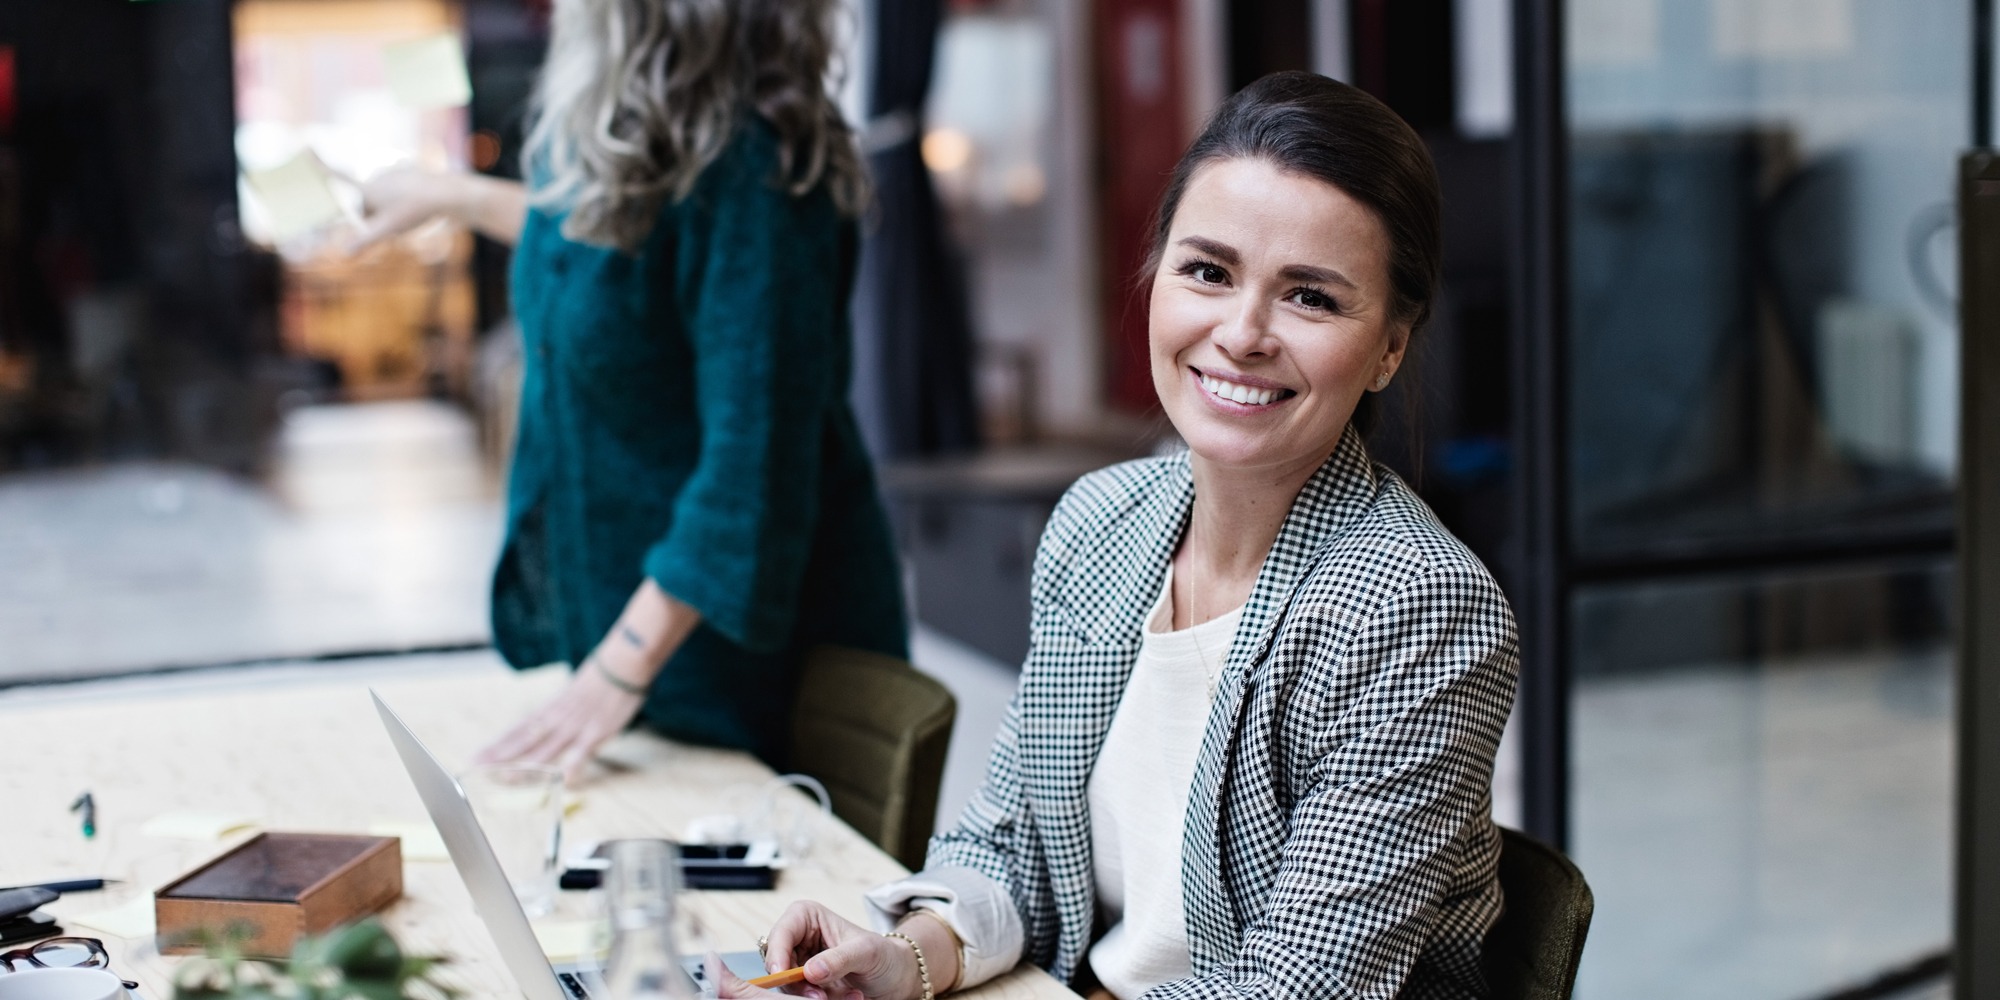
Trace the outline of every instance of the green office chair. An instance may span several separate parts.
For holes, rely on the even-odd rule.
[[[955,715],[955,699],[945,687],[898,658],[841,647],[821,646],[808,653],[793,714],[790,767],[820,780],[830,793],[834,812],[909,869],[921,869],[935,820],[943,768]]]
[[[1580,870],[1559,851],[1524,834],[1501,827],[1502,848],[1498,875],[1504,897],[1504,912],[1487,936],[1481,962],[1493,1000],[1570,1000],[1594,905],[1594,897]]]

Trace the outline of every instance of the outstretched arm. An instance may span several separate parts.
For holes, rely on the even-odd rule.
[[[350,248],[357,251],[441,217],[467,227],[487,237],[510,246],[518,242],[527,215],[527,190],[521,183],[477,174],[429,171],[413,167],[396,167],[359,185],[363,198],[364,223]]]

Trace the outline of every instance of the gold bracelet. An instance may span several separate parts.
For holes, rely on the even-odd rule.
[[[900,939],[910,945],[914,953],[923,990],[921,1000],[935,1000],[932,985],[925,958],[921,947],[913,938],[898,931],[892,931],[884,934],[884,937]]]
[[[954,982],[944,988],[943,993],[949,994],[962,986],[966,975],[966,966],[965,945],[955,929],[942,915],[930,908],[921,907],[910,910],[908,916],[924,915],[945,929],[955,946],[958,960],[958,971]]]

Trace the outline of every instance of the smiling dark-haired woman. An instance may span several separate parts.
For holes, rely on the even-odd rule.
[[[1179,164],[1163,202],[1151,266],[1150,351],[1155,388],[1187,452],[1104,469],[1077,482],[1052,515],[1035,562],[1031,651],[982,787],[953,828],[933,839],[925,871],[869,893],[880,935],[812,903],[795,904],[767,937],[772,968],[803,964],[813,990],[885,1000],[926,997],[990,979],[1026,959],[1079,988],[1115,998],[1470,998],[1484,996],[1479,951],[1501,907],[1490,785],[1494,754],[1514,696],[1517,656],[1512,612],[1488,572],[1393,473],[1370,460],[1351,419],[1362,394],[1388,386],[1431,311],[1440,257],[1438,181],[1421,140],[1387,108],[1356,89],[1307,73],[1263,78],[1225,103]],[[724,974],[724,997],[763,995]]]
[[[397,170],[366,185],[370,241],[442,214],[515,246],[510,292],[526,350],[518,442],[508,488],[508,532],[492,586],[496,648],[517,668],[558,661],[577,667],[570,685],[482,752],[482,758],[559,764],[574,778],[597,746],[637,718],[677,739],[749,749],[777,760],[802,651],[824,642],[904,656],[907,640],[896,555],[847,394],[851,350],[847,316],[864,182],[854,137],[828,94],[837,0],[555,0],[550,50],[538,84],[524,157],[529,186],[484,177]]]

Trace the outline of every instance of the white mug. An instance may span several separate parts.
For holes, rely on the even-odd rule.
[[[131,994],[125,990],[122,980],[105,970],[92,968],[26,968],[15,972],[0,972],[0,1000],[130,1000]]]

